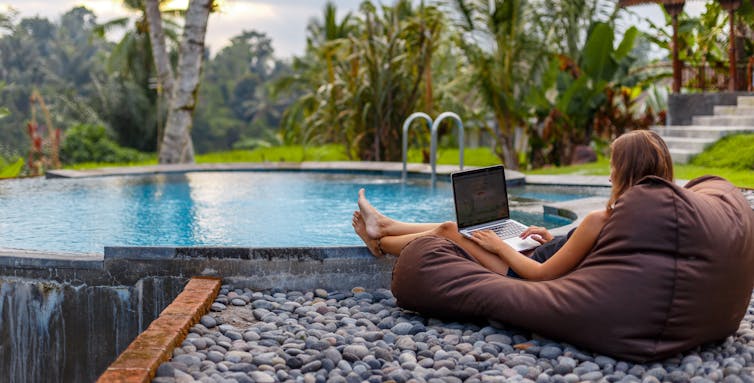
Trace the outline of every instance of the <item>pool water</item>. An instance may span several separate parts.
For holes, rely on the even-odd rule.
[[[364,187],[372,204],[387,215],[407,222],[439,222],[455,219],[449,183],[439,182],[433,189],[427,180],[410,180],[404,185],[394,177],[369,175],[304,172],[195,172],[180,174],[70,179],[25,179],[0,182],[0,247],[65,252],[102,253],[105,246],[216,246],[273,247],[361,245],[351,226],[351,216],[356,207],[357,190]],[[534,187],[509,188],[512,216],[524,223],[552,227],[567,224],[567,219],[542,215],[542,201],[562,201],[596,194],[607,195],[606,189]]]

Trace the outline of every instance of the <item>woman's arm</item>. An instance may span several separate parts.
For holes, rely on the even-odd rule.
[[[482,231],[474,233],[473,240],[486,249],[500,256],[517,274],[528,280],[548,280],[560,277],[573,269],[593,247],[602,228],[608,219],[607,211],[596,211],[587,215],[565,244],[549,259],[541,264],[516,251],[500,239],[492,231]]]

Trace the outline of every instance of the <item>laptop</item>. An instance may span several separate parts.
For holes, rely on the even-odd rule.
[[[540,243],[530,238],[522,239],[518,236],[528,227],[510,218],[504,167],[500,165],[451,173],[451,178],[458,230],[463,235],[469,238],[474,231],[489,229],[495,231],[497,235],[517,251],[523,251],[538,247]]]

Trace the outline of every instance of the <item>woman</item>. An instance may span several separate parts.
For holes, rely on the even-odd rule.
[[[353,227],[375,257],[385,253],[398,254],[412,240],[423,236],[432,235],[444,237],[456,243],[483,266],[496,273],[531,280],[548,280],[557,278],[573,270],[593,247],[601,230],[609,219],[614,206],[621,196],[645,176],[657,176],[669,181],[673,180],[672,160],[665,142],[656,133],[646,130],[636,130],[618,137],[611,145],[611,175],[612,191],[605,210],[589,213],[582,222],[568,237],[546,254],[538,254],[536,249],[533,259],[516,251],[489,230],[475,232],[470,239],[459,234],[455,222],[435,223],[407,223],[394,220],[382,214],[373,207],[366,198],[363,189],[359,190],[358,209],[353,216]],[[533,226],[521,233],[522,238],[530,237],[542,244],[553,241],[553,237],[545,228]]]

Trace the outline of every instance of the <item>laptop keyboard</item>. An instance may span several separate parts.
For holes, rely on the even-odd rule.
[[[517,236],[523,232],[526,228],[511,221],[508,221],[501,224],[494,226],[490,227],[489,229],[496,233],[499,237],[504,239],[511,238]]]

